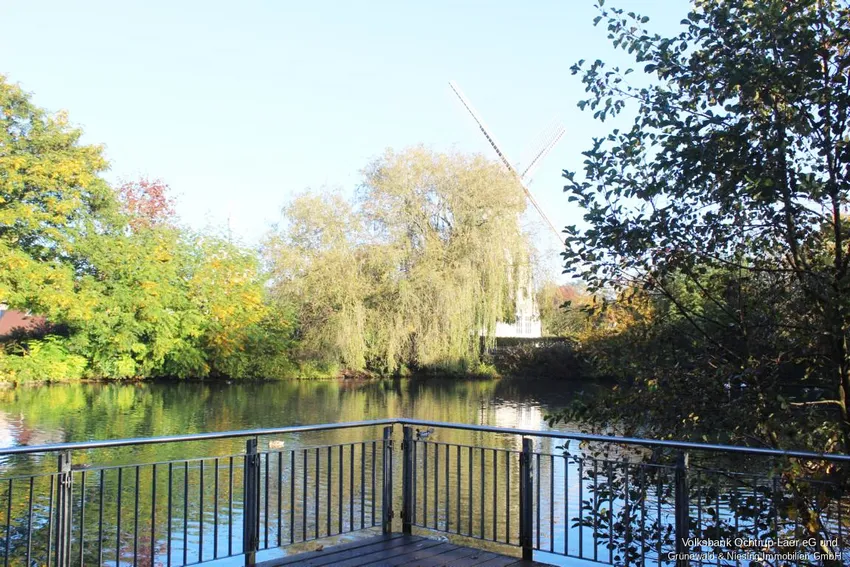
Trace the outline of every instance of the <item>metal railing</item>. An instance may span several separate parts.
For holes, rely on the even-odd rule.
[[[242,555],[252,565],[260,552],[364,530],[391,532],[398,503],[403,533],[421,530],[449,534],[484,545],[520,547],[523,558],[565,556],[618,565],[749,565],[753,560],[765,565],[850,565],[847,530],[850,506],[845,490],[850,456],[494,427],[403,419],[384,420],[164,437],[17,447],[0,450],[0,500],[0,551],[3,565],[160,565],[175,567]],[[92,451],[229,440],[245,439],[244,451],[196,457],[91,466],[88,462]],[[353,429],[359,438],[331,443],[313,443],[305,437]],[[21,463],[31,456],[42,459],[30,471]],[[393,429],[402,425],[402,443],[393,444]],[[287,436],[287,450],[271,437]],[[56,468],[48,471],[49,455],[56,456]],[[401,458],[401,470],[394,470],[394,458]]]

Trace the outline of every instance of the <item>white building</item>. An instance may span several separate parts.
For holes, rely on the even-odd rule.
[[[514,324],[501,321],[496,322],[495,337],[513,337],[536,338],[542,337],[542,324],[540,319],[539,310],[535,297],[532,279],[528,269],[520,268],[518,276],[521,283],[516,286],[515,297],[516,310]]]

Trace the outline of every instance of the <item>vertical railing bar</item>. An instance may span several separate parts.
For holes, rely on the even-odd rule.
[[[28,513],[27,542],[26,566],[31,565],[32,545],[32,534],[33,512],[34,484],[34,477],[30,477],[29,486]],[[81,498],[84,498],[85,491],[83,485],[83,489],[81,492]],[[81,551],[85,541],[81,538]],[[83,479],[85,479],[85,470],[83,473]],[[82,537],[82,526],[81,528],[81,535]],[[81,552],[81,558],[82,556],[82,550]]]
[[[343,482],[344,468],[344,458],[343,447],[340,443],[338,450],[339,469],[338,482],[338,533],[343,534],[343,528],[344,516],[343,512],[344,500]]]
[[[5,567],[8,567],[11,547],[11,516],[13,493],[13,479],[10,478],[8,481],[6,519],[6,525],[4,561]],[[50,551],[48,548],[48,554]]]
[[[401,533],[410,534],[412,529],[415,505],[413,479],[413,473],[416,468],[416,464],[413,458],[416,443],[413,439],[413,429],[407,425],[403,425],[401,429]],[[388,533],[386,521],[387,513],[385,513],[383,532]],[[384,433],[385,440],[388,433],[385,428]],[[384,502],[388,496],[384,492]],[[383,473],[386,477],[386,466]]]
[[[85,531],[85,518],[86,484],[86,479],[87,475],[85,470],[81,471],[80,492],[80,519],[79,528],[80,566],[84,565]],[[27,565],[29,565],[29,561],[27,561]],[[29,556],[29,549],[28,551],[28,558]],[[31,521],[31,515],[30,517],[30,523]]]
[[[258,449],[259,441],[256,436],[245,439],[245,451],[243,459],[243,508],[242,535],[241,539],[245,565],[256,565],[256,552],[261,548],[260,522],[261,516],[260,502],[261,493],[262,454]]]
[[[167,543],[166,541],[167,555],[166,561],[167,563],[167,567],[171,567],[172,543],[172,525],[173,503],[173,496],[172,492],[173,486],[173,463],[169,461],[168,468],[168,482],[167,505]],[[102,487],[102,471],[101,472],[101,489]],[[102,505],[101,507],[101,520],[102,518]]]
[[[486,485],[485,480],[485,451],[484,447],[480,447],[480,499],[479,504],[480,510],[480,535],[482,539],[485,539],[485,489]]]
[[[150,564],[155,566],[156,548],[156,513],[157,491],[157,464],[153,464],[151,470],[151,534],[150,538],[151,544],[151,551]],[[83,566],[82,555],[82,551],[80,565]]]
[[[498,538],[498,472],[497,451],[494,447],[492,451],[493,459],[493,476],[494,480],[493,485],[493,537],[492,541],[496,542]]]
[[[533,461],[532,457],[534,449],[532,439],[522,436],[522,451],[519,457],[519,543],[522,549],[522,560],[533,560],[533,500],[532,496],[534,481]]]
[[[740,529],[739,522],[739,516],[738,503],[740,499],[739,492],[737,488],[735,488],[735,505],[734,514],[735,532],[736,536],[740,533],[739,530]],[[797,527],[799,515],[795,513],[795,522],[794,537],[797,538]],[[736,554],[736,566],[741,565],[740,556]],[[839,534],[840,532],[840,522],[839,524]],[[839,502],[840,505],[840,499]]]
[[[137,464],[135,468],[134,501],[134,525],[133,548],[133,565],[138,565],[138,532],[139,510],[139,494],[140,472],[140,468]]]
[[[393,443],[392,438],[394,426],[390,425],[383,428],[382,456],[382,533],[387,534],[391,533],[392,529],[393,506]],[[409,441],[411,437],[409,428],[405,428],[406,433],[405,436]],[[408,520],[403,519],[403,530]],[[409,489],[406,493],[409,501],[410,490]],[[409,479],[409,467],[407,467],[407,476]],[[405,472],[404,465],[401,471]]]
[[[701,471],[697,471],[696,479],[697,493],[697,520],[696,533],[701,534],[702,532],[702,505],[703,491],[702,489],[704,480],[703,479],[703,475]],[[701,545],[697,547],[699,551],[703,550]]]
[[[412,524],[416,525],[418,518],[418,506],[414,503],[417,503],[418,487],[418,460],[417,451],[418,441],[413,437],[411,442],[413,451],[413,470],[412,474],[413,478],[412,483],[412,500],[414,504],[413,508],[413,515]]]
[[[50,480],[50,489],[48,505],[48,526],[47,530],[48,534],[47,561],[47,567],[51,567],[52,563],[53,539],[53,502],[54,494],[55,476],[51,475]]]
[[[434,443],[434,529],[439,531],[439,447],[438,443]]]
[[[686,542],[690,535],[690,497],[688,485],[688,452],[680,451],[676,458],[676,466],[674,480],[674,488],[675,534],[674,548],[677,556],[676,565],[680,567],[687,567],[690,563],[686,556],[688,549]]]
[[[122,498],[123,468],[119,467],[117,472],[118,476],[117,485],[117,502],[116,525],[116,552],[115,561],[116,567],[120,566],[121,536],[121,520]]]
[[[584,558],[584,548],[583,544],[585,527],[583,522],[584,502],[583,496],[584,478],[584,463],[585,457],[581,456],[576,459],[578,464],[578,475],[579,489],[578,502],[579,520],[578,524],[579,530],[579,558]]]
[[[715,476],[714,485],[715,483],[715,490],[716,498],[715,505],[717,514],[716,515],[716,532],[718,536],[718,541],[721,532],[720,517],[720,483],[719,476]],[[717,558],[716,565],[720,565],[720,553],[718,553]],[[776,529],[776,533],[774,534],[774,538],[778,537],[778,529]],[[776,502],[774,499],[774,511],[776,511]]]
[[[656,546],[657,552],[657,565],[661,566],[662,546],[663,541],[662,532],[663,534],[662,528],[661,511],[662,505],[663,483],[661,475],[661,471],[659,468],[658,475],[658,480],[656,485],[657,499],[657,519],[659,538]],[[666,471],[665,476],[666,478]]]
[[[189,511],[188,503],[189,471],[189,465],[188,461],[184,461],[184,473],[183,478],[184,482],[183,491],[183,511],[184,515],[183,524],[183,564],[185,565],[188,561],[188,509]]]
[[[295,478],[296,474],[295,463],[295,451],[294,449],[290,451],[290,501],[289,499],[290,507],[290,523],[289,527],[290,537],[290,543],[294,543],[295,511]]]
[[[473,452],[473,448],[471,445],[467,447],[468,451],[468,462],[469,466],[468,477],[468,535],[472,537],[473,529],[473,473],[474,469]]]
[[[361,466],[360,477],[360,494],[361,498],[360,505],[360,517],[361,521],[360,528],[365,529],[365,471],[366,467],[365,456],[365,442],[360,442],[360,451],[361,457],[360,462]]]
[[[315,487],[314,509],[315,539],[319,539],[320,521],[320,451],[319,447],[315,447]]]
[[[534,487],[536,494],[535,519],[536,545],[536,549],[541,549],[540,538],[541,540],[541,490],[542,480],[541,457],[541,453],[535,453],[535,470],[536,474],[534,477],[539,481],[535,483]]]
[[[641,507],[641,567],[645,567],[646,559],[646,499],[647,495],[646,480],[646,467],[642,463],[640,466],[640,481]]]
[[[198,467],[200,472],[198,474],[199,481],[198,488],[198,561],[204,561],[204,462],[202,458]]]
[[[355,444],[351,442],[350,446],[349,457],[349,531],[353,531],[355,526],[354,507],[354,476]]]
[[[413,480],[413,472],[415,468],[415,463],[413,460],[413,452],[415,447],[415,443],[413,439],[413,431],[411,427],[406,425],[402,427],[402,504],[401,508],[402,526],[402,534],[411,534],[412,530],[412,520],[414,513]]]
[[[613,563],[613,551],[614,547],[613,540],[613,510],[614,506],[613,473],[613,462],[607,459],[607,471],[606,480],[609,487],[609,492],[608,523],[608,533],[609,537],[608,548],[608,563]]]
[[[549,489],[549,496],[550,500],[549,504],[549,548],[550,552],[554,552],[554,506],[555,496],[554,481],[555,459],[554,454],[550,454]]]
[[[264,505],[263,525],[264,535],[264,547],[269,548],[269,474],[270,466],[269,459],[271,455],[270,451],[264,454],[260,454],[260,458],[264,458],[264,474],[263,483]]]
[[[456,532],[454,533],[460,534],[462,521],[461,516],[461,486],[462,482],[461,467],[461,446],[457,444],[456,449],[456,523]]]
[[[282,518],[283,508],[282,504],[283,490],[283,451],[279,451],[277,454],[278,458],[278,462],[277,505],[277,542],[279,548],[282,544]]]
[[[564,554],[565,556],[569,555],[569,537],[570,533],[569,524],[570,520],[569,515],[569,455],[566,451],[563,456],[564,458],[564,533]]]
[[[376,497],[375,493],[376,479],[376,443],[373,439],[371,443],[372,447],[371,466],[371,490],[370,494],[371,500],[371,526],[376,526],[376,513],[375,509]]]
[[[592,514],[593,528],[593,560],[598,562],[598,514],[599,510],[598,491],[598,459],[593,458],[593,510]]]
[[[233,495],[234,473],[234,457],[230,455],[228,466],[229,470],[228,475],[228,556],[233,556]]]
[[[631,519],[630,496],[630,480],[628,463],[624,458],[623,462],[624,482],[624,514],[625,536],[624,557],[625,567],[629,567],[630,561],[629,555],[631,540],[632,524]]]
[[[838,532],[838,551],[843,557],[844,547],[844,539],[842,527],[843,520],[842,507],[842,500],[843,494],[839,494],[837,502]],[[795,536],[796,534],[796,527],[795,529]]]
[[[445,499],[445,531],[450,532],[451,512],[451,504],[450,497],[451,493],[450,488],[450,447],[448,443],[445,446],[445,490],[446,494]]]
[[[779,522],[778,515],[779,501],[778,497],[779,487],[779,478],[775,474],[772,478],[772,504],[773,540],[777,539],[779,534]],[[719,510],[719,478],[716,477],[715,480],[717,488],[718,499],[717,506]],[[719,512],[718,510],[718,519],[719,517]],[[719,532],[719,525],[718,527],[718,534]]]
[[[302,541],[307,541],[307,511],[308,505],[307,498],[308,462],[308,451],[305,447],[302,454],[303,465],[302,478]]]
[[[213,539],[213,559],[218,559],[219,522],[219,459],[217,456],[214,460],[214,490]]]
[[[799,518],[799,514],[795,514],[794,521],[794,534],[795,538],[799,537],[799,531],[800,525]],[[838,505],[838,517],[839,521],[838,528],[839,542],[841,538],[841,523],[840,525],[841,517],[841,513],[840,498],[839,496]],[[738,529],[738,512],[736,507],[736,533]]]
[[[57,567],[70,567],[71,558],[73,520],[73,486],[72,455],[71,451],[67,450],[60,453],[58,459],[57,507]]]
[[[423,519],[422,524],[424,527],[428,527],[428,469],[428,455],[429,451],[428,448],[429,444],[427,441],[422,443],[423,451]]]
[[[327,471],[327,504],[326,508],[327,512],[326,524],[327,532],[327,536],[331,536],[332,522],[332,446],[327,446],[327,464],[328,462]]]
[[[510,521],[511,511],[510,490],[511,486],[510,479],[510,459],[511,451],[505,451],[505,473],[506,495],[505,518],[506,522],[505,541],[506,544],[510,544]]]

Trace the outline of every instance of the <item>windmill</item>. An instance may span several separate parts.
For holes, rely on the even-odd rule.
[[[562,236],[533,196],[529,188],[533,174],[547,154],[555,147],[565,132],[565,128],[557,122],[545,130],[538,140],[531,154],[528,165],[520,172],[511,163],[472,105],[453,81],[449,81],[449,85],[474,120],[500,160],[517,180],[528,200],[557,239],[559,246],[563,245]],[[540,337],[542,332],[538,309],[532,294],[522,290],[532,290],[530,270],[526,270],[524,286],[518,281],[516,296],[516,323],[497,322],[496,336],[511,336]]]
[[[535,149],[532,153],[529,163],[521,173],[509,161],[480,117],[471,104],[462,93],[454,81],[449,81],[450,86],[479,127],[481,131],[502,162],[513,176],[517,179],[527,198],[543,220],[548,226],[558,241],[559,245],[563,245],[563,238],[559,232],[532,195],[529,186],[532,180],[532,175],[545,157],[557,144],[566,130],[561,124],[556,123],[548,128],[539,138]]]

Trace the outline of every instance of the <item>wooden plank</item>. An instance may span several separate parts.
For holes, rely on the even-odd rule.
[[[419,567],[443,567],[455,565],[455,562],[463,558],[473,555],[477,555],[482,552],[476,549],[458,546],[454,549],[420,560],[416,560],[406,563],[401,564],[403,567],[409,565]]]
[[[445,566],[462,567],[552,567],[543,563],[523,560],[480,549],[462,546],[443,541],[416,536],[395,533],[367,538],[310,552],[303,553],[261,563],[258,567],[324,567],[328,566],[339,567],[441,567]]]
[[[456,545],[444,542],[437,542],[438,544],[433,546],[386,560],[371,564],[375,567],[397,567],[403,565],[411,564],[418,565],[418,562],[426,559],[430,557],[451,551],[460,547]]]
[[[299,567],[322,567],[328,565],[335,565],[340,561],[344,561],[357,558],[363,555],[368,555],[375,552],[388,551],[390,556],[395,556],[402,552],[406,545],[414,545],[418,542],[418,538],[414,539],[412,535],[387,541],[381,541],[352,549],[339,550],[335,547],[330,547],[326,549],[317,557],[299,561],[293,564]],[[361,565],[362,561],[354,564]]]
[[[330,554],[326,563],[311,562],[306,565],[315,566],[331,564],[335,567],[358,567],[366,565],[371,565],[410,555],[415,552],[439,545],[440,541],[421,538],[417,541],[399,538],[386,542],[379,548],[371,546],[344,551],[340,554]]]
[[[497,553],[485,551],[484,550],[476,549],[478,553],[459,560],[452,564],[461,567],[470,567],[477,566],[487,561],[500,557],[505,557]]]
[[[519,566],[523,566],[523,567],[532,565],[532,562],[528,561],[524,561],[514,557],[499,555],[499,556],[476,565],[476,567],[498,567]]]
[[[279,567],[279,566],[300,564],[309,560],[340,551],[351,550],[390,541],[397,539],[412,538],[416,538],[416,536],[406,536],[400,533],[394,533],[386,535],[380,535],[330,547],[326,551],[325,549],[286,556],[282,558],[266,561],[258,564],[258,567]]]

